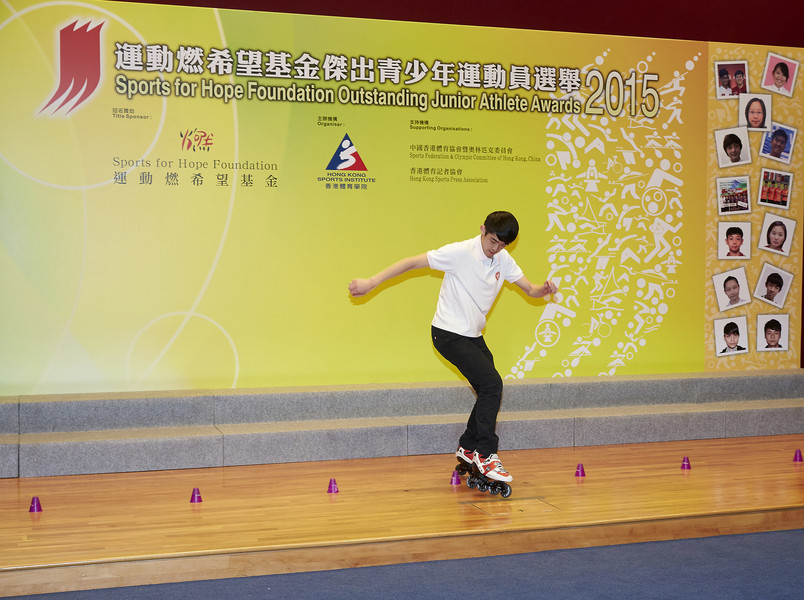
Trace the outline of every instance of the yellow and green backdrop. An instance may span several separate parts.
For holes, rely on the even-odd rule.
[[[801,299],[801,225],[784,256],[756,247],[766,213],[801,220],[803,140],[794,143],[787,164],[758,155],[762,132],[748,132],[754,159],[738,167],[719,167],[714,132],[738,125],[738,99],[716,99],[714,62],[746,61],[752,91],[772,94],[774,120],[796,131],[802,127],[801,77],[788,96],[759,89],[769,53],[800,63],[804,49],[768,47],[103,2],[36,2],[21,0],[0,6],[0,305],[0,395],[134,390],[236,388],[454,380],[457,376],[430,346],[429,327],[440,283],[439,273],[410,273],[359,300],[350,299],[346,285],[353,277],[367,277],[400,258],[474,236],[489,211],[509,210],[519,217],[521,236],[510,250],[531,281],[553,278],[561,292],[547,301],[527,299],[515,286],[506,286],[491,313],[486,333],[500,372],[508,378],[689,372],[725,369],[794,368],[799,366]],[[756,300],[721,313],[711,278],[722,271],[744,266],[752,292],[766,262],[793,276],[783,307]],[[785,209],[752,203],[749,213],[719,215],[717,178],[747,176],[753,201],[763,167],[791,173],[793,186]],[[717,259],[719,220],[751,222],[754,244],[751,257],[738,263]],[[747,352],[725,358],[718,356],[716,321],[733,316],[745,317]],[[790,327],[783,352],[758,351],[757,316],[779,313]]]

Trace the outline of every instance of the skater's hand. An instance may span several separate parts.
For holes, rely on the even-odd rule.
[[[521,288],[527,294],[532,297],[541,298],[547,295],[556,293],[558,289],[558,286],[550,280],[545,281],[543,285],[532,284],[527,278],[523,276],[514,283]]]
[[[542,296],[550,294],[554,294],[558,291],[558,287],[555,283],[550,280],[544,282],[542,289]]]
[[[348,285],[349,293],[354,297],[359,297],[364,295],[371,291],[375,286],[370,279],[353,279]]]

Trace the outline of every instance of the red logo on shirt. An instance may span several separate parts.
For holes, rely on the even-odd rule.
[[[500,272],[498,272],[500,271],[496,272],[495,277],[496,280],[499,280],[500,276]]]

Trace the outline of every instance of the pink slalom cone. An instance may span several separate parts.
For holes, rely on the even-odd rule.
[[[190,503],[200,503],[203,501],[200,492],[199,488],[194,488],[191,496]]]
[[[803,458],[802,457],[802,453],[801,449],[797,449],[795,452],[793,461],[796,462],[804,462]]]
[[[576,477],[585,477],[585,471],[584,467],[582,463],[578,463],[575,474]]]
[[[339,491],[335,478],[331,478],[329,482],[329,487],[328,485],[327,493],[338,493]]]
[[[29,512],[34,513],[42,512],[42,507],[38,496],[34,496],[32,499],[29,510]]]
[[[459,474],[457,470],[454,470],[452,474],[450,484],[454,486],[457,485],[461,485],[460,475]]]
[[[685,456],[682,461],[681,468],[683,470],[690,470],[691,468],[689,457]]]

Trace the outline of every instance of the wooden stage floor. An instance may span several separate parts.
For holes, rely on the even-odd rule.
[[[447,559],[798,528],[804,527],[804,465],[793,460],[796,449],[804,448],[804,435],[501,452],[502,459],[515,478],[510,499],[450,484],[455,459],[445,455],[235,467],[179,471],[0,480],[0,592],[3,596]],[[43,512],[29,513],[32,496],[39,497]],[[198,487],[203,501],[190,504],[191,492]],[[330,479],[335,477],[339,493],[326,493]],[[583,463],[586,477],[575,477],[577,463]],[[680,469],[684,456],[691,460],[690,471]]]

